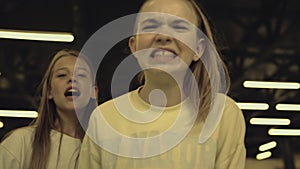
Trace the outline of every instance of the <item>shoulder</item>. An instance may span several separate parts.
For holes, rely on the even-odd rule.
[[[7,140],[11,141],[15,141],[19,140],[19,141],[24,140],[22,141],[27,140],[32,140],[34,134],[35,128],[32,126],[27,126],[25,127],[18,128],[14,130],[13,130],[5,136],[5,139],[1,142],[4,143],[9,141]],[[17,137],[17,140],[16,139]]]
[[[132,101],[133,93],[137,91],[132,91],[117,97],[109,100],[103,103],[98,106],[97,107],[92,114],[92,116],[98,116],[100,112],[103,114],[107,114],[110,116],[117,112],[121,109],[122,110],[130,108],[127,106],[131,106]]]
[[[15,158],[19,161],[22,157],[31,152],[33,136],[34,136],[34,127],[23,127],[14,130],[5,137],[0,146],[1,150],[0,150],[2,153]]]
[[[225,98],[225,104],[223,114],[221,120],[219,124],[219,136],[222,138],[227,138],[227,137],[227,135],[231,136],[229,137],[228,138],[237,139],[239,142],[242,142],[244,137],[246,128],[245,125],[245,119],[243,115],[243,113],[236,103],[231,97],[227,96]],[[242,139],[238,139],[236,138],[240,138]]]
[[[227,121],[224,122],[235,122],[244,123],[244,118],[243,113],[236,103],[231,97],[227,96],[226,97],[224,110],[223,119]]]

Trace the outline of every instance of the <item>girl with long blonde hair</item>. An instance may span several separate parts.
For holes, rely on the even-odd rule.
[[[0,149],[0,168],[7,169],[72,169],[76,167],[81,144],[84,134],[85,124],[80,124],[78,118],[88,118],[90,113],[97,105],[97,88],[94,82],[94,76],[88,63],[83,59],[79,59],[79,52],[75,50],[64,49],[57,52],[52,59],[41,82],[41,90],[38,111],[38,117],[34,120],[30,126],[20,128],[13,131],[1,142]]]

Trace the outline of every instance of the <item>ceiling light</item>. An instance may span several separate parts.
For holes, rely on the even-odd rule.
[[[273,141],[262,145],[259,147],[259,151],[265,151],[273,148],[277,146],[277,142],[275,141]]]
[[[271,157],[272,153],[270,151],[266,151],[268,152],[265,152],[257,154],[256,159],[259,160],[267,159],[267,158]]]
[[[300,136],[300,129],[269,129],[268,134],[274,136]]]
[[[287,111],[300,111],[300,104],[277,104],[276,106],[276,110]]]
[[[0,110],[0,118],[1,116],[4,117],[15,117],[30,118],[36,118],[38,115],[39,114],[35,111],[18,110],[17,110]]]
[[[250,124],[255,125],[289,125],[291,121],[290,120],[290,119],[274,118],[251,118],[250,120]]]
[[[300,84],[295,82],[273,82],[257,81],[245,81],[243,84],[244,87],[249,88],[260,88],[277,89],[298,89],[300,88]]]
[[[0,128],[3,128],[4,127],[4,123],[0,121]]]
[[[71,33],[61,32],[55,32],[41,31],[37,31],[19,30],[10,30],[0,29],[0,38],[11,39],[31,40],[44,41],[64,42],[72,42],[74,41],[74,37]]]
[[[244,103],[238,102],[237,104],[240,109],[247,110],[267,110],[269,107],[270,106],[266,103]]]

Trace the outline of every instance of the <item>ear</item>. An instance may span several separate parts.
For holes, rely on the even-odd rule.
[[[136,52],[136,38],[137,37],[134,36],[130,37],[128,44],[130,49],[132,53]]]
[[[51,89],[49,92],[48,98],[49,100],[53,99],[53,97],[51,93]]]
[[[92,93],[91,98],[96,99],[98,99],[98,90],[99,92],[98,87],[97,85],[92,86],[94,87],[94,91],[92,91]]]
[[[198,61],[203,54],[205,50],[206,46],[205,44],[205,40],[202,38],[198,40],[197,45],[197,54],[193,56],[193,61]]]

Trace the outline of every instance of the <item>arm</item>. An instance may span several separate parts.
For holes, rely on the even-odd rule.
[[[0,168],[7,169],[19,169],[28,168],[28,165],[30,161],[31,155],[31,149],[32,139],[33,129],[28,127],[23,127],[25,128],[20,128],[15,130],[11,133],[1,142],[0,147]]]
[[[245,169],[246,151],[244,142],[245,136],[245,131],[246,129],[245,124],[245,120],[241,110],[238,107],[232,99],[228,98],[226,102],[226,106],[224,112],[220,125],[219,139],[217,140],[218,144],[218,152],[216,164],[216,169]]]
[[[20,169],[20,163],[18,159],[7,149],[6,145],[3,145],[1,142],[0,149],[0,168],[5,169]]]
[[[100,169],[102,168],[100,154],[98,146],[90,139],[88,135],[87,134],[84,138],[81,148],[78,164],[78,169]]]

